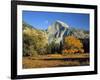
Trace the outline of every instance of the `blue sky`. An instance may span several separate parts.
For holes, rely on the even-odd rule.
[[[90,26],[89,21],[89,14],[75,13],[68,13],[54,12],[42,12],[28,11],[23,11],[22,16],[23,21],[27,23],[28,24],[29,24],[38,29],[47,29],[48,27],[49,26],[55,22],[57,20],[59,20],[66,23],[67,24],[72,27],[80,29],[89,30],[89,24]]]

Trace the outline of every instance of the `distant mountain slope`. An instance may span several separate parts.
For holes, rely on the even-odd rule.
[[[77,38],[82,39],[89,38],[89,31],[83,30],[72,28],[70,28],[69,31],[69,35],[73,36]]]
[[[59,45],[61,41],[63,44],[63,38],[66,36],[70,36],[68,35],[73,36],[80,39],[84,39],[89,38],[89,31],[81,30],[73,28],[72,28],[65,23],[61,21],[55,21],[54,23],[49,26],[47,30],[48,34],[48,40],[50,44],[53,40],[56,44],[57,42]]]

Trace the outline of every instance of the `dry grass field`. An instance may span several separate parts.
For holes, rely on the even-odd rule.
[[[33,57],[23,57],[22,63],[24,64],[22,64],[24,69],[35,68],[39,68],[54,67],[63,67],[67,66],[65,67],[70,66],[82,66],[89,65],[89,54],[87,53],[84,53],[80,54],[70,54],[66,55],[58,54],[52,54],[44,55],[40,55]]]

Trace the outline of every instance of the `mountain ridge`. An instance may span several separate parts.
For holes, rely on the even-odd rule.
[[[65,23],[59,20],[57,20],[49,26],[48,29],[44,30],[40,30],[35,28],[36,27],[31,26],[24,22],[23,25],[27,26],[28,28],[33,29],[36,31],[36,30],[41,32],[46,35],[48,40],[48,44],[51,44],[53,42],[60,45],[61,44],[63,44],[63,41],[64,37],[69,36],[73,36],[79,39],[89,39],[89,31],[79,29],[73,28],[69,26]]]

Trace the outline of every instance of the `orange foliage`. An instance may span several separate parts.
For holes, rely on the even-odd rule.
[[[66,53],[84,53],[84,50],[83,49],[77,50],[79,49],[72,49],[66,50],[66,49],[61,52]]]
[[[80,40],[76,38],[73,36],[72,36],[65,37],[65,41],[64,39],[65,44],[66,45],[64,45],[66,49],[80,49],[84,46],[83,45]]]

